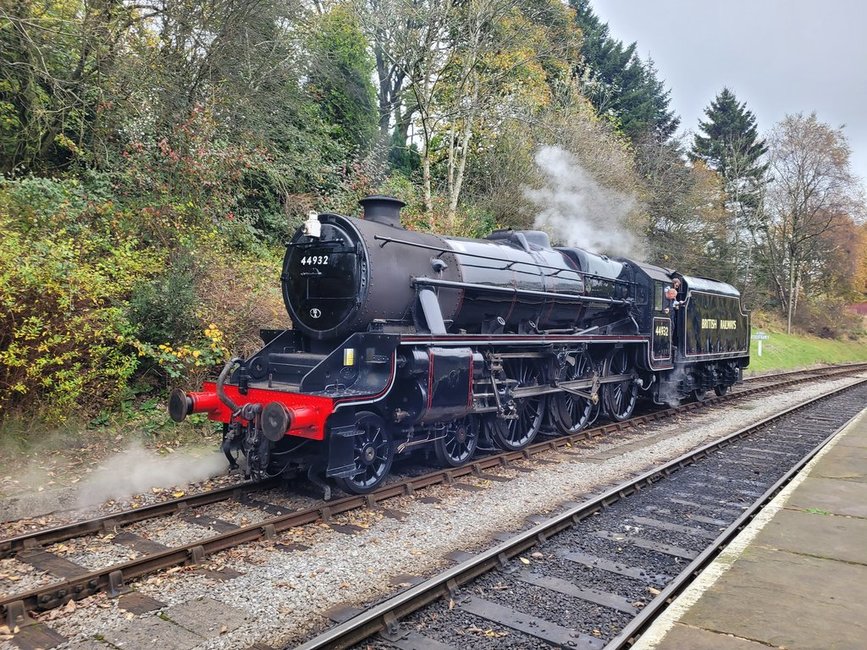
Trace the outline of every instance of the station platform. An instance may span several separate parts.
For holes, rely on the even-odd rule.
[[[634,648],[665,650],[765,650],[769,648],[804,649],[867,649],[867,412],[866,408],[779,494],[640,638]]]

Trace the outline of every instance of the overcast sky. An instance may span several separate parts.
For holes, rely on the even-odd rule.
[[[867,0],[728,0],[724,2],[704,0],[591,0],[594,11],[608,25],[612,36],[629,44],[636,40],[642,60],[651,57],[671,94],[671,105],[681,118],[681,127],[695,131],[706,106],[725,85],[756,115],[760,131],[764,134],[788,113],[817,113],[818,118],[834,127],[843,127],[852,151],[852,168],[867,188]]]

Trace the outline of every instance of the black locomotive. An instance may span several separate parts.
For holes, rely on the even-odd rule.
[[[200,393],[173,392],[168,409],[177,422],[196,411],[225,424],[223,449],[234,466],[233,450],[242,450],[254,478],[306,469],[310,479],[327,487],[322,478],[333,478],[346,492],[368,493],[388,475],[394,456],[419,448],[431,449],[442,464],[455,467],[469,461],[479,445],[517,451],[533,441],[545,421],[563,433],[576,433],[600,413],[614,420],[627,419],[641,396],[661,404],[728,390],[748,364],[749,323],[734,286],[630,260],[600,256],[579,248],[552,248],[545,232],[499,230],[482,240],[452,238],[404,230],[398,219],[402,201],[375,195],[362,201],[363,219],[331,214],[312,215],[287,246],[281,278],[284,301],[295,328],[261,333],[266,345],[249,359],[231,359],[215,383],[206,383]]]

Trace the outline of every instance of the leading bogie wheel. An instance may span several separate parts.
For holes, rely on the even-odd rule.
[[[458,467],[467,463],[473,456],[477,447],[479,434],[479,416],[470,415],[463,418],[445,424],[443,435],[434,441],[434,451],[439,464],[446,467]]]
[[[378,488],[389,473],[394,457],[394,447],[391,435],[383,419],[375,413],[363,411],[356,414],[355,422],[356,434],[353,438],[353,459],[355,466],[355,473],[349,477],[336,478],[336,482],[341,489],[352,494],[366,494]]]
[[[560,432],[565,435],[575,434],[585,428],[591,420],[594,410],[594,404],[590,399],[563,390],[550,398],[550,408],[551,420]],[[574,363],[566,363],[560,373],[560,381],[565,382],[592,378],[594,370],[594,364],[587,350],[576,354],[573,358]],[[581,392],[589,392],[591,388],[583,388]]]
[[[632,414],[637,401],[637,393],[638,385],[634,378],[630,352],[625,348],[617,348],[606,357],[603,370],[603,378],[618,375],[629,375],[630,377],[621,381],[604,384],[602,391],[604,404],[607,415],[615,421],[623,421],[629,418]]]
[[[498,418],[489,420],[491,436],[496,445],[507,451],[517,451],[529,445],[535,438],[541,426],[545,410],[546,399],[541,395],[515,399],[515,417],[507,419]],[[516,388],[538,386],[541,382],[541,371],[533,359],[509,359],[503,364],[506,377],[517,382]]]

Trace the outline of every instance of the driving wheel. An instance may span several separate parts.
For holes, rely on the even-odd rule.
[[[565,435],[577,433],[586,427],[592,416],[594,405],[590,398],[563,391],[551,397],[550,412],[552,421],[558,430]],[[573,356],[574,364],[568,362],[561,371],[559,381],[564,382],[592,378],[594,370],[592,359],[586,350]],[[582,388],[582,392],[590,392],[591,388]]]
[[[546,399],[541,395],[515,399],[514,417],[507,419],[498,418],[490,420],[492,438],[497,446],[509,452],[522,449],[531,443],[539,432],[544,414]],[[504,364],[505,376],[517,382],[515,389],[540,385],[541,372],[538,366],[533,359],[509,359]]]
[[[609,417],[616,421],[624,421],[630,417],[637,401],[637,384],[632,375],[631,355],[627,349],[619,348],[612,351],[605,360],[603,372],[603,378],[620,375],[629,375],[629,379],[604,384],[602,391],[605,408]]]
[[[479,421],[477,416],[470,415],[463,418],[445,424],[444,435],[434,441],[434,449],[436,457],[440,465],[448,467],[457,467],[463,465],[471,459],[477,447],[479,430]]]
[[[353,437],[353,459],[355,470],[353,476],[334,479],[339,487],[348,493],[363,494],[371,492],[383,482],[389,471],[394,458],[394,449],[390,433],[382,418],[374,413],[362,411],[356,414],[355,422],[356,433]]]

